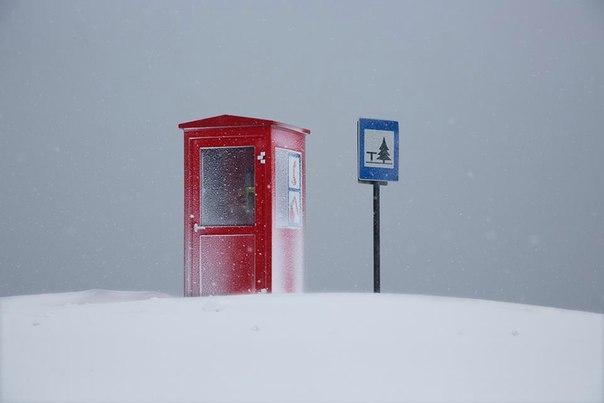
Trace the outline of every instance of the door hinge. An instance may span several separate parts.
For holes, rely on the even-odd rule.
[[[265,164],[265,157],[266,153],[263,151],[257,156],[257,160],[262,164]]]

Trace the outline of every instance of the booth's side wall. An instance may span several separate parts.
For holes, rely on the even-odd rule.
[[[303,292],[305,253],[306,181],[305,134],[276,126],[272,131],[271,142],[271,155],[273,156],[271,181],[272,185],[272,240],[271,244],[272,268],[271,291],[275,293],[294,292]],[[299,207],[300,216],[284,218],[279,206],[284,200],[278,200],[279,197],[287,197],[288,209]],[[291,175],[299,158],[299,184],[291,183]],[[282,193],[286,191],[286,196]]]

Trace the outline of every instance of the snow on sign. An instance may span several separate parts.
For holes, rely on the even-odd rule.
[[[398,153],[399,138],[398,121],[368,119],[360,118],[358,124],[358,181],[398,181],[399,162]]]

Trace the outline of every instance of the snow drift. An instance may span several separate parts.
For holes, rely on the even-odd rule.
[[[598,402],[603,400],[603,363],[604,315],[532,306],[474,300],[407,295],[339,294],[257,295],[190,298],[175,298],[159,293],[92,290],[83,292],[0,298],[0,402],[253,402],[264,401],[297,402],[426,402]]]

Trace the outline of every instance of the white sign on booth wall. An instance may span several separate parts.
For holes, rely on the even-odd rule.
[[[288,223],[290,227],[297,227],[301,225],[301,176],[300,174],[301,154],[296,152],[289,152],[288,157],[288,188],[289,192],[288,203]]]
[[[298,152],[280,148],[276,148],[275,158],[276,166],[276,186],[275,190],[276,204],[276,223],[278,228],[301,228],[303,223],[302,210],[303,197],[302,192],[302,155]]]

